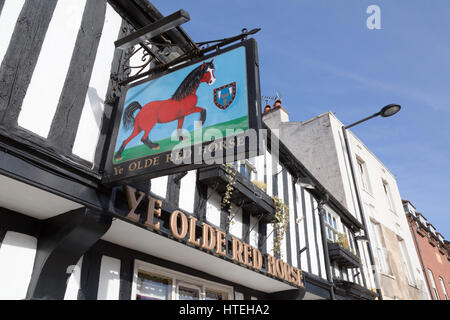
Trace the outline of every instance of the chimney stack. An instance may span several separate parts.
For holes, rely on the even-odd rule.
[[[262,119],[269,128],[274,129],[279,128],[281,122],[289,122],[289,115],[287,111],[282,107],[281,103],[282,103],[281,99],[277,99],[274,104],[272,109],[268,104],[265,108]]]

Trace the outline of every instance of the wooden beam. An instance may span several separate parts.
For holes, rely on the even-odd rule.
[[[0,69],[0,123],[8,127],[17,127],[17,121],[26,92],[31,80],[49,24],[56,6],[57,0],[27,0],[20,14],[12,36],[11,41]]]
[[[81,117],[90,81],[105,20],[106,8],[106,0],[98,0],[94,1],[87,1],[83,16],[81,26],[77,38],[69,69],[55,115],[48,136],[49,142],[63,154],[71,154]]]
[[[4,6],[5,0],[0,0],[0,14],[1,14],[3,6]]]

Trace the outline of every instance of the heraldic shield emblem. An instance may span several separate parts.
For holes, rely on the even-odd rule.
[[[221,87],[214,90],[214,102],[217,107],[223,110],[227,109],[233,102],[235,100],[236,96],[236,82],[234,82],[227,85]]]

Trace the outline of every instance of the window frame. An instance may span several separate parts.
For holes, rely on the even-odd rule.
[[[146,273],[152,275],[156,275],[164,278],[171,279],[171,300],[179,300],[178,288],[180,284],[186,287],[200,288],[200,300],[205,300],[206,296],[206,291],[210,291],[227,294],[227,300],[233,300],[234,296],[234,288],[230,286],[225,285],[200,278],[166,268],[140,260],[136,259],[134,261],[133,278],[131,294],[130,300],[136,300],[136,296],[138,293],[137,283],[138,285],[138,276],[139,272]]]
[[[412,267],[411,262],[409,259],[405,241],[404,239],[398,238],[400,249],[402,256],[403,262],[405,269],[407,277],[408,283],[410,286],[415,287],[417,286],[417,282],[414,276],[413,268]]]
[[[398,214],[396,212],[391,190],[390,185],[385,179],[382,179],[382,183],[384,192],[386,197],[386,200],[388,205],[388,209],[394,213],[394,214]]]
[[[435,284],[433,273],[431,269],[427,268],[428,277],[431,278],[432,287],[434,291],[436,299],[439,300],[440,300],[440,297],[437,289],[436,282]]]
[[[381,224],[371,219],[370,219],[372,231],[374,235],[375,244],[377,255],[379,262],[379,264],[380,272],[387,275],[392,276],[393,276],[392,271],[392,267],[391,267],[389,262],[387,249],[384,246],[383,238],[382,233]]]
[[[356,162],[358,167],[360,180],[361,180],[361,185],[362,189],[370,194],[372,194],[372,190],[370,181],[367,168],[366,162],[363,160],[358,156],[356,156]]]
[[[441,285],[445,298],[445,300],[448,300],[448,296],[447,291],[445,287],[445,284],[443,279],[440,275],[439,277],[439,281]]]
[[[326,234],[327,240],[332,242],[334,243],[338,241],[338,234],[341,234],[340,227],[341,226],[339,216],[333,212],[329,210],[325,209],[326,214],[324,224],[325,222]],[[330,233],[333,235],[331,240],[329,236]]]

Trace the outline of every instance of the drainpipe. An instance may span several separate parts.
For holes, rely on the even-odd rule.
[[[327,278],[332,284],[330,290],[331,301],[332,300],[336,300],[335,294],[334,291],[334,282],[332,277],[331,266],[329,256],[327,238],[326,236],[324,220],[325,216],[325,211],[323,207],[323,201],[319,201],[318,204],[319,216],[320,220],[321,234],[323,247]]]
[[[347,130],[343,125],[342,129],[346,147],[347,154],[350,166],[351,173],[357,200],[363,226],[363,231],[367,240],[367,248],[371,265],[371,267],[375,266],[375,261],[367,229],[367,225],[362,203],[356,179],[350,147],[348,139]],[[376,269],[372,268],[372,271],[377,288],[376,288],[379,299],[382,300],[382,293],[380,287],[381,287],[376,273]]]
[[[413,219],[413,220],[409,223],[413,234],[416,246],[416,248],[418,252],[420,261],[428,289],[430,294],[431,300],[434,300],[432,293],[430,283],[429,285],[428,277],[426,271],[421,253],[420,247],[417,239],[416,232],[416,228],[410,224],[410,223],[415,222],[416,222],[414,218]]]

